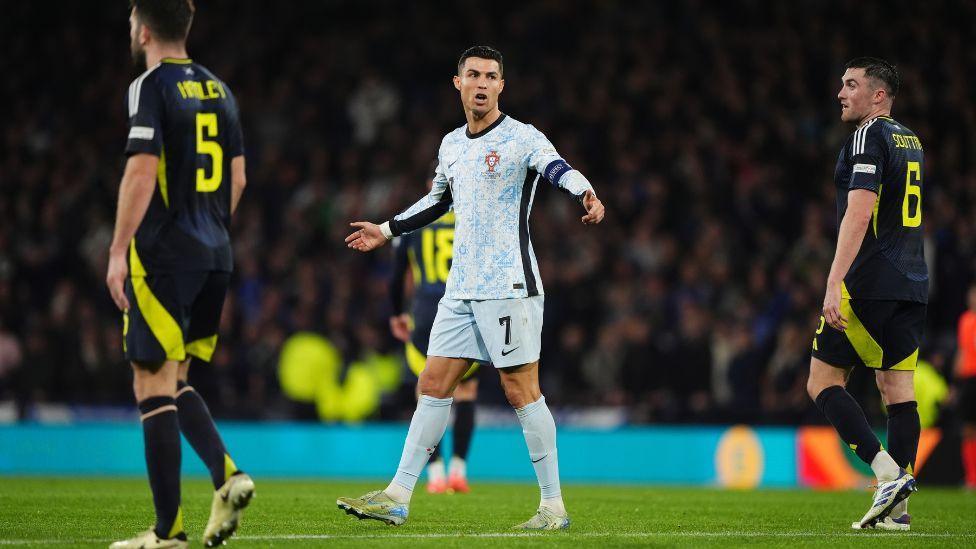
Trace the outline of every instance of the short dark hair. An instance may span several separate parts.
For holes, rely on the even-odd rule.
[[[893,65],[882,59],[873,57],[859,57],[847,62],[846,69],[857,68],[864,69],[865,75],[867,77],[883,83],[888,95],[893,98],[898,94],[900,85],[900,78],[897,68]]]
[[[166,42],[172,42],[185,40],[191,26],[195,9],[193,0],[130,0],[130,5],[136,12],[137,18],[151,30],[158,40]]]
[[[499,51],[489,46],[472,46],[463,52],[458,62],[458,75],[462,70],[466,59],[474,57],[475,58],[489,59],[497,61],[499,68],[500,76],[504,76],[503,56]]]

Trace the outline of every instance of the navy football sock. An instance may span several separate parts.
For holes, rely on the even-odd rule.
[[[178,407],[179,427],[184,435],[208,469],[215,489],[219,489],[231,475],[239,471],[228,454],[214,423],[208,408],[201,396],[187,383],[179,381],[176,402]]]
[[[920,436],[920,419],[917,409],[917,401],[909,401],[887,406],[888,415],[887,450],[898,465],[909,472],[913,472]]]
[[[854,398],[842,386],[831,386],[821,392],[816,399],[816,404],[835,428],[842,440],[850,446],[861,460],[870,465],[877,454],[881,449],[881,443],[869,425],[863,411]]]
[[[454,405],[455,413],[455,418],[453,434],[453,454],[466,461],[473,433],[475,412],[475,403],[472,401],[455,401]]]
[[[154,528],[156,535],[162,538],[172,538],[183,532],[182,514],[180,504],[180,483],[181,449],[180,433],[175,398],[167,396],[153,396],[145,399],[138,404],[144,433],[145,455],[150,486],[152,491],[157,520]]]

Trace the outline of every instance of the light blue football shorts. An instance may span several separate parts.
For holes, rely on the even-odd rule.
[[[452,358],[461,358],[493,364],[498,369],[536,362],[540,356],[544,301],[543,295],[524,298],[485,300],[460,300],[445,298],[440,300],[431,332],[428,355]]]

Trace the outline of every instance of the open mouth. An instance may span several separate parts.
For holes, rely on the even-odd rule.
[[[486,94],[480,93],[479,93],[475,95],[475,100],[481,102],[486,102],[488,98]]]

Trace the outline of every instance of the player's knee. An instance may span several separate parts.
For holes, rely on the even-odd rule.
[[[533,391],[528,387],[513,383],[504,385],[504,390],[507,400],[514,409],[522,408],[536,401],[541,397],[541,393],[535,394],[538,391]]]
[[[834,382],[827,382],[824,380],[811,375],[808,379],[807,384],[807,393],[811,400],[815,402],[820,394],[829,387],[836,385],[844,386]]]
[[[165,361],[160,363],[138,362],[133,362],[133,390],[137,402],[153,396],[175,396],[176,390],[176,366],[174,362]]]
[[[428,373],[426,369],[421,375],[418,381],[418,391],[420,395],[424,395],[436,398],[449,398],[453,393],[454,385],[453,381],[444,376],[436,376]]]
[[[812,376],[809,376],[807,382],[806,387],[808,395],[814,402],[822,389],[820,384],[816,383]]]
[[[876,383],[883,401],[886,406],[915,400],[914,381],[911,372],[902,372],[878,371],[876,374]]]

